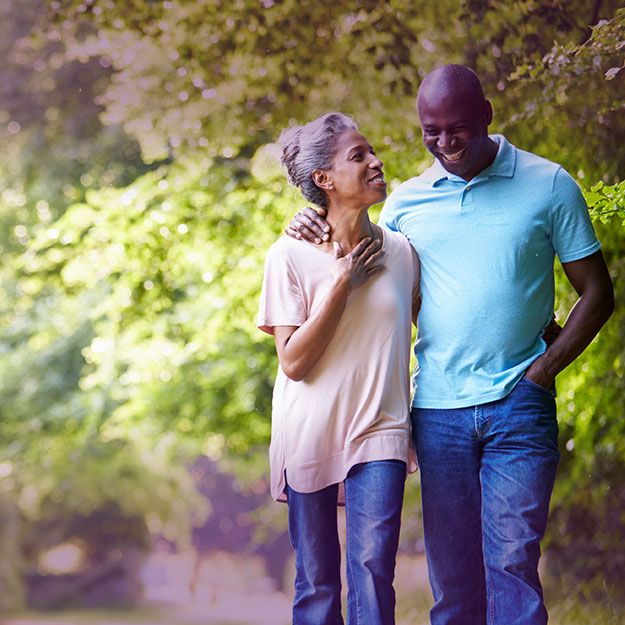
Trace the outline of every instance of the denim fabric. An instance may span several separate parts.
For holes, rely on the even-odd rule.
[[[406,473],[406,464],[398,460],[386,460],[358,464],[351,468],[345,481],[346,526],[346,563],[348,586],[347,625],[390,625],[394,624],[395,594],[392,586],[399,535],[401,511]],[[343,625],[341,611],[340,550],[337,527],[337,484],[313,493],[299,493],[286,486],[289,508],[289,531],[296,558],[295,596],[293,606],[293,625]]]
[[[421,475],[424,533],[430,580],[435,602],[430,614],[432,625],[544,625],[547,619],[537,568],[540,555],[540,541],[544,534],[559,455],[557,444],[558,433],[554,392],[523,378],[505,399],[467,408],[451,409],[412,409],[413,431]]]

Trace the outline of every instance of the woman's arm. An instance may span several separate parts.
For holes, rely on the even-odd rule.
[[[339,243],[335,243],[335,262],[332,268],[333,283],[321,306],[300,326],[274,326],[274,338],[278,355],[282,369],[287,377],[295,381],[301,380],[318,361],[330,342],[341,318],[351,291],[361,286],[370,278],[384,269],[384,265],[373,266],[385,254],[384,250],[379,250],[380,242],[366,237],[347,256],[343,256]]]

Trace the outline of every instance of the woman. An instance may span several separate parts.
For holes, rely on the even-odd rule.
[[[274,389],[270,459],[273,497],[289,504],[289,530],[297,561],[293,615],[294,625],[333,625],[342,623],[340,600],[340,552],[336,522],[339,484],[344,487],[347,533],[348,623],[385,625],[394,623],[395,594],[392,586],[406,472],[416,470],[409,432],[409,367],[411,322],[418,310],[419,264],[409,242],[400,234],[383,230],[370,222],[367,209],[387,197],[382,164],[351,118],[339,113],[329,113],[308,124],[281,133],[282,158],[290,183],[299,188],[306,199],[327,210],[327,219],[332,227],[332,239],[317,246],[282,236],[271,248],[267,256],[258,323],[260,329],[274,335],[280,365]]]

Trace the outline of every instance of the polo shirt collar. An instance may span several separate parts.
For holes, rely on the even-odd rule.
[[[499,144],[499,149],[493,163],[487,168],[476,176],[473,180],[485,179],[491,176],[513,177],[516,163],[516,150],[514,146],[507,141],[503,135],[499,134],[488,135],[493,140]],[[441,164],[439,160],[435,159],[433,165],[429,168],[421,175],[421,179],[429,183],[433,186],[445,179],[466,182],[465,180],[448,172]]]

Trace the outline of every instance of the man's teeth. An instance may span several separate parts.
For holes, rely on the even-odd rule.
[[[445,154],[443,155],[446,160],[450,161],[457,160],[461,158],[465,151],[464,149],[452,154]]]
[[[384,177],[382,174],[370,180],[370,182],[384,182]]]

